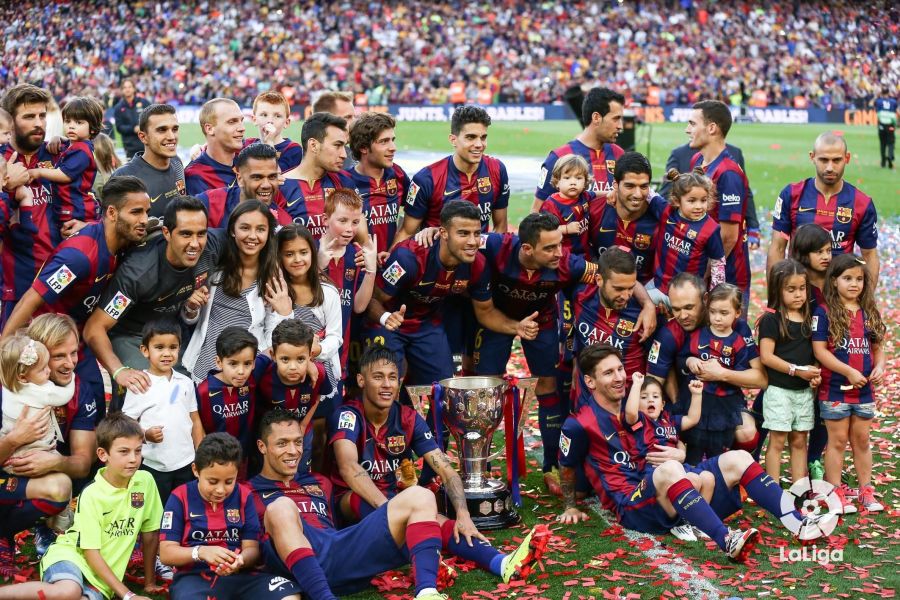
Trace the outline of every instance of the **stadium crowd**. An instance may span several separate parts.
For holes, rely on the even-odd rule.
[[[57,98],[80,94],[112,96],[122,78],[131,77],[150,101],[197,105],[220,95],[247,105],[259,93],[272,89],[284,92],[296,106],[307,106],[318,92],[338,89],[365,96],[369,106],[396,103],[495,102],[555,102],[572,82],[588,81],[627,91],[633,101],[688,105],[705,97],[745,103],[756,93],[764,94],[769,105],[804,105],[831,108],[868,107],[883,85],[895,90],[900,84],[899,12],[890,0],[824,2],[776,1],[758,7],[751,2],[681,2],[654,0],[615,2],[446,2],[382,3],[363,0],[293,3],[234,0],[218,3],[192,1],[134,2],[92,1],[88,4],[50,0],[25,0],[0,6],[0,23],[4,23],[0,69],[0,88],[22,80],[45,86]],[[467,84],[464,93],[450,90],[454,81]]]

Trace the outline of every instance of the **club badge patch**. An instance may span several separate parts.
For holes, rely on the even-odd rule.
[[[133,492],[131,495],[131,506],[134,508],[140,508],[144,506],[144,492]]]
[[[411,183],[408,193],[407,192],[406,204],[413,206],[415,203],[415,199],[420,189],[419,185],[415,183]]]
[[[58,294],[75,280],[78,277],[64,264],[52,274],[48,278],[46,281],[47,286]]]
[[[355,429],[357,417],[356,413],[352,411],[342,411],[339,417],[338,429],[344,429],[351,430]]]
[[[105,312],[114,319],[121,317],[126,308],[131,304],[132,300],[121,292],[117,292],[109,302],[104,309]]]
[[[230,508],[226,510],[226,519],[229,523],[236,524],[240,522],[240,510],[236,508]]]
[[[384,279],[395,286],[406,272],[404,268],[395,260],[385,270],[382,275]]]

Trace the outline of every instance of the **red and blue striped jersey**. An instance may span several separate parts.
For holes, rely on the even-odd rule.
[[[160,528],[160,540],[176,542],[182,547],[207,546],[221,547],[233,551],[240,551],[243,541],[260,541],[261,535],[260,520],[250,487],[237,482],[231,494],[215,507],[200,495],[197,480],[176,487],[166,502]],[[201,561],[177,568],[178,575],[186,573],[203,573],[209,576],[212,572],[209,565]]]
[[[97,169],[93,152],[93,144],[90,140],[73,142],[65,147],[57,159],[56,167],[72,180],[68,184],[51,183],[51,192],[53,200],[53,209],[57,224],[61,225],[71,220],[80,220],[88,223],[97,221],[100,215],[100,206],[92,191]]]
[[[446,298],[452,294],[468,293],[473,300],[485,301],[491,298],[490,270],[484,255],[478,253],[473,264],[460,263],[452,271],[444,267],[439,256],[441,240],[437,238],[431,248],[420,245],[413,239],[407,239],[396,246],[385,262],[385,268],[378,273],[376,282],[380,290],[392,298],[386,303],[386,309],[393,312],[406,305],[405,319],[397,331],[404,333],[416,333],[423,327],[440,327],[442,320],[440,310]]]
[[[445,203],[454,200],[465,200],[480,208],[482,232],[490,231],[492,211],[508,208],[510,190],[506,166],[498,159],[484,155],[476,172],[470,177],[460,171],[454,163],[451,155],[421,169],[413,178],[406,197],[405,213],[411,217],[422,220],[422,227],[436,227],[440,225],[440,213]]]
[[[262,357],[258,355],[254,372],[243,387],[228,386],[215,375],[221,371],[211,371],[206,378],[197,385],[197,399],[199,416],[205,433],[226,432],[238,439],[241,443],[246,455],[255,445],[254,425],[256,397],[255,389],[256,385],[255,374],[260,367]]]
[[[735,323],[732,331],[729,335],[722,337],[715,335],[708,326],[700,327],[689,334],[687,344],[684,350],[685,361],[690,355],[703,360],[716,360],[726,369],[740,371],[750,369],[750,362],[759,357],[757,345],[745,322],[740,321]],[[742,387],[718,381],[704,382],[704,393],[720,397],[743,395]]]
[[[634,458],[640,471],[648,467],[653,468],[646,460],[647,453],[657,451],[656,445],[667,447],[677,447],[682,427],[682,415],[673,416],[663,409],[658,419],[654,420],[644,413],[639,411],[639,419],[630,427],[636,450]]]
[[[282,141],[274,145],[277,155],[277,163],[280,171],[284,173],[298,167],[302,161],[303,151],[300,144],[285,137]],[[262,141],[258,138],[247,138],[244,142],[244,147]]]
[[[295,503],[304,525],[320,529],[335,530],[333,518],[334,511],[332,485],[328,478],[318,473],[302,473],[298,472],[289,483],[268,479],[260,474],[253,477],[248,482],[252,488],[260,523],[264,525],[265,507],[282,497],[286,497]]]
[[[590,205],[595,202],[599,202],[593,192],[585,191],[576,199],[572,200],[564,197],[560,193],[555,193],[545,200],[541,206],[540,211],[555,215],[562,226],[574,222],[579,223],[580,227],[579,234],[563,234],[563,247],[574,254],[586,255],[588,250],[589,220]]]
[[[688,387],[689,379],[681,370],[681,366],[678,362],[678,356],[685,344],[689,335],[676,319],[672,318],[662,327],[656,330],[647,355],[647,374],[665,381],[670,371],[675,368],[679,385],[678,396],[672,410],[676,414],[685,414],[687,410],[687,404],[682,405],[682,401],[689,402],[690,392]]]
[[[347,172],[352,179],[352,183],[364,201],[364,214],[368,227],[369,234],[377,236],[377,252],[384,252],[389,250],[396,233],[400,205],[410,186],[410,180],[408,176],[399,165],[394,164],[391,168],[385,169],[379,181],[360,173],[356,169],[352,169]]]
[[[645,347],[640,343],[640,333],[635,326],[642,308],[633,295],[624,309],[616,310],[603,306],[599,289],[595,283],[577,285],[574,302],[575,335],[574,344],[574,352],[576,357],[584,347],[597,343],[606,343],[616,348],[622,355],[630,390],[631,375],[636,372],[644,373],[646,365]]]
[[[365,275],[355,264],[357,249],[352,242],[346,246],[344,255],[337,260],[331,260],[324,271],[338,291],[341,301],[342,325],[342,336],[344,341],[342,345],[340,359],[344,378],[347,374],[348,356],[351,338],[351,326],[353,321],[355,297],[361,286]]]
[[[638,465],[633,458],[636,452],[633,436],[628,431],[623,414],[610,413],[591,400],[566,419],[561,430],[559,462],[561,466],[572,468],[583,467],[588,480],[598,495],[603,507],[618,514],[621,506],[627,503],[642,478]],[[635,510],[643,507],[645,503],[635,503],[628,507]],[[652,504],[656,500],[651,495],[645,504]]]
[[[750,279],[749,253],[746,220],[747,205],[750,188],[746,175],[740,167],[732,158],[726,149],[704,169],[705,173],[716,186],[716,201],[709,215],[719,223],[735,223],[739,226],[737,242],[726,260],[725,278],[727,282],[734,284],[745,291],[749,289]],[[691,161],[691,169],[702,163],[702,155],[698,152]]]
[[[334,189],[348,187],[353,188],[350,178],[337,173],[326,172],[324,176],[310,185],[307,181],[300,179],[287,179],[280,187],[285,209],[293,222],[306,226],[316,240],[320,239],[327,229],[325,210],[325,199]]]
[[[239,186],[235,185],[230,187],[208,190],[195,196],[206,206],[208,213],[208,228],[225,228],[231,213],[240,202],[241,190]],[[276,195],[269,207],[278,224],[282,226],[294,223],[285,210],[279,206],[284,202],[280,195],[280,191],[276,191]]]
[[[60,313],[70,315],[81,329],[93,310],[108,281],[114,274],[117,264],[117,257],[109,252],[106,241],[104,222],[89,224],[62,243],[34,280],[32,287],[44,300],[44,304],[35,311],[35,316],[46,313]],[[130,301],[120,293],[110,302],[125,305]]]
[[[812,342],[827,342],[827,350],[833,354],[838,361],[855,369],[867,378],[874,367],[871,346],[872,333],[865,312],[860,308],[851,315],[849,331],[843,339],[836,343],[829,331],[830,324],[827,306],[823,303],[816,308],[812,318]],[[861,404],[873,402],[872,388],[870,382],[859,389],[854,388],[841,390],[842,386],[850,387],[850,381],[843,375],[821,366],[822,382],[818,389],[818,400],[825,402],[842,402],[850,404]]]
[[[590,256],[594,261],[609,248],[616,246],[632,254],[635,259],[639,283],[647,283],[653,278],[654,268],[654,260],[657,248],[657,236],[664,220],[664,214],[669,205],[661,196],[654,194],[648,200],[648,208],[640,218],[632,221],[625,221],[620,218],[615,208],[602,199],[590,204],[589,221],[589,240]]]
[[[0,237],[5,236],[11,223],[11,219],[13,214],[13,209],[9,195],[0,187]]]
[[[236,177],[232,164],[223,164],[210,157],[205,150],[185,167],[184,172],[186,193],[194,197],[206,191],[235,185]]]
[[[878,238],[876,207],[872,199],[849,183],[844,181],[840,192],[826,201],[824,196],[816,189],[814,177],[788,185],[780,192],[773,211],[773,230],[789,238],[796,229],[804,224],[815,223],[829,231],[832,237],[832,251],[834,255],[852,252],[855,243],[862,249],[871,249],[876,247]]]
[[[10,208],[18,211],[18,222],[10,225],[4,240],[4,250],[0,259],[3,271],[3,302],[17,302],[31,286],[36,275],[53,253],[62,240],[51,206],[51,184],[43,179],[38,179],[28,185],[33,197],[30,203],[22,204],[10,197]],[[28,156],[18,153],[16,161],[27,169],[46,168],[54,168],[55,156],[48,151],[45,142],[33,155]],[[3,147],[3,155],[8,161],[14,150],[9,144]]]
[[[556,300],[557,292],[580,282],[586,283],[595,280],[596,264],[588,262],[582,256],[563,250],[558,269],[547,268],[531,271],[524,268],[518,258],[522,242],[517,235],[510,233],[491,233],[481,236],[481,251],[487,259],[490,270],[493,304],[510,319],[521,320],[538,310],[539,314],[537,321],[541,330],[557,327],[558,304]]]
[[[551,177],[557,161],[564,156],[574,154],[581,156],[587,161],[592,170],[593,180],[589,191],[605,194],[613,189],[615,163],[624,152],[620,146],[611,143],[603,144],[602,148],[598,150],[591,149],[578,139],[574,139],[568,143],[550,152],[542,165],[535,195],[539,200],[547,200],[556,190],[551,184]]]
[[[663,212],[660,219],[660,229],[655,251],[653,280],[656,288],[667,295],[670,281],[677,273],[686,272],[705,278],[710,260],[724,260],[724,253],[719,224],[708,214],[696,222],[684,218],[676,207],[670,205]]]
[[[366,421],[364,407],[361,401],[355,400],[344,404],[328,418],[329,446],[340,440],[348,440],[357,446],[359,464],[368,474],[375,485],[389,498],[398,493],[396,472],[404,458],[413,460],[439,448],[432,433],[422,417],[411,407],[394,402],[391,406],[386,423],[377,429]],[[329,473],[336,494],[340,495],[350,489],[341,476],[332,451],[327,452],[331,465],[325,471]]]

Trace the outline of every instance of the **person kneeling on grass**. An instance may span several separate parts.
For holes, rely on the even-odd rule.
[[[116,597],[126,600],[150,600],[129,590],[122,580],[139,535],[144,551],[144,591],[149,594],[159,593],[163,589],[155,585],[155,560],[162,506],[151,474],[140,470],[143,432],[138,422],[120,413],[108,415],[97,427],[98,457],[105,465],[80,495],[73,526],[51,545],[40,563],[42,582],[28,582],[0,588],[0,599],[43,600],[105,600]]]
[[[244,594],[257,600],[299,600],[299,588],[289,579],[256,571],[260,556],[260,523],[250,487],[236,482],[242,454],[239,441],[228,433],[217,432],[205,437],[196,450],[192,468],[197,479],[175,489],[166,504],[161,527],[160,555],[163,562],[178,569],[169,591],[171,599],[215,597],[220,600],[239,598]]]
[[[566,509],[557,519],[564,523],[576,523],[588,518],[575,504],[576,469],[582,468],[604,507],[613,512],[622,527],[653,534],[664,533],[683,520],[704,532],[733,560],[742,560],[756,543],[759,535],[757,529],[729,530],[721,520],[742,509],[738,483],[757,504],[785,522],[795,522],[800,540],[817,535],[824,519],[834,519],[836,515],[803,515],[792,508],[786,511],[781,507],[793,507],[793,502],[773,479],[768,476],[745,450],[729,451],[686,469],[681,463],[685,452],[673,447],[646,457],[655,469],[639,469],[634,459],[637,449],[625,423],[622,401],[625,396],[626,378],[621,356],[615,348],[606,344],[595,344],[583,349],[578,361],[584,384],[592,392],[592,400],[567,419],[562,429],[560,445],[561,482]],[[692,472],[702,478],[712,474],[715,483],[709,503],[700,495],[688,476]]]

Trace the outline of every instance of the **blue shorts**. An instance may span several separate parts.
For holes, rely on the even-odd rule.
[[[2,515],[3,510],[11,506],[16,506],[18,503],[27,499],[26,489],[30,478],[8,474],[0,468],[0,515]]]
[[[870,419],[874,417],[874,403],[870,402],[861,404],[857,404],[842,402],[818,401],[819,406],[820,416],[822,420],[840,420],[852,416],[863,419]]]
[[[624,501],[618,503],[615,509],[617,520],[623,527],[644,533],[657,534],[665,533],[679,523],[680,518],[677,514],[673,517],[669,516],[659,504],[656,498],[657,493],[653,480],[653,470],[647,469],[644,473],[643,478],[630,493],[626,495]]]
[[[89,600],[106,600],[106,597],[98,590],[87,583],[81,570],[74,562],[63,560],[52,564],[43,570],[42,581],[52,584],[61,581],[72,581],[81,586],[82,592],[82,598],[86,598]]]
[[[214,588],[210,585],[212,581],[200,573],[177,574],[169,589],[170,600],[206,600],[212,597],[224,599],[245,597],[255,600],[277,600],[294,595],[300,595],[302,591],[293,579],[263,572],[241,572],[216,578]]]
[[[477,375],[506,375],[507,365],[511,354],[514,335],[502,334],[481,327],[476,334],[475,343],[475,370]],[[560,354],[559,347],[559,329],[555,325],[551,328],[540,330],[535,340],[522,340],[522,347],[532,377],[556,377]]]
[[[479,326],[471,299],[463,295],[455,294],[446,298],[442,307],[442,326],[446,334],[449,346],[452,354],[473,354],[475,333]]]
[[[398,361],[404,363],[399,365],[401,379],[405,376],[408,369],[409,375],[405,383],[409,385],[426,385],[453,376],[454,370],[452,355],[446,333],[442,327],[427,325],[412,333],[405,333],[397,331],[389,331],[383,327],[373,327],[368,332],[369,342],[382,342],[393,353]]]
[[[409,557],[407,548],[398,546],[391,535],[387,516],[388,504],[384,504],[357,524],[340,530],[315,528],[304,524],[304,534],[308,539],[332,591],[336,595],[351,594],[369,587],[372,578],[381,573],[409,564]],[[293,578],[289,570],[276,552],[273,541],[269,538],[260,545],[266,565],[276,573]]]

